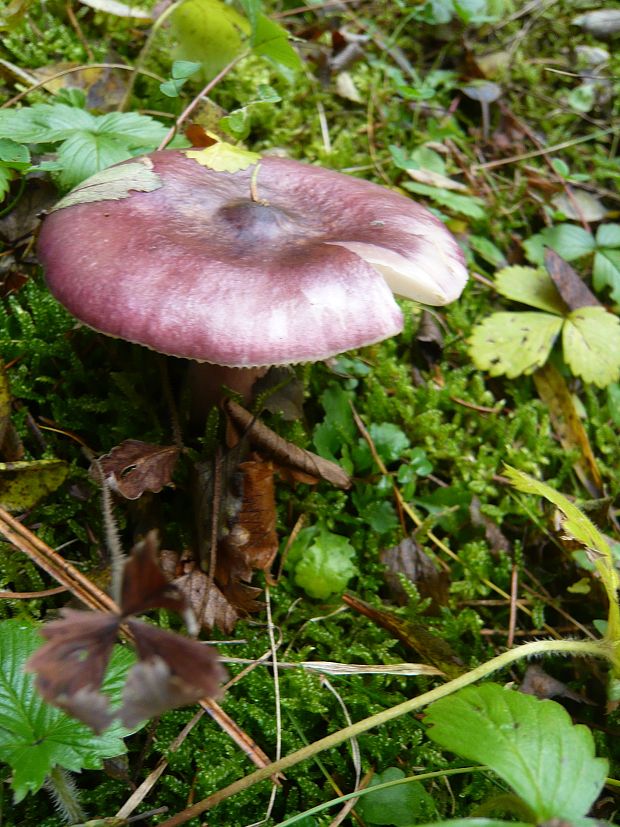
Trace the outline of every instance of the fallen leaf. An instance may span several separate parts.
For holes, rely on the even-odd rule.
[[[508,540],[495,522],[482,513],[480,501],[477,496],[473,496],[469,508],[470,517],[473,525],[483,527],[485,533],[485,537],[490,547],[492,553],[498,554],[500,552],[507,554],[512,552],[510,544]]]
[[[574,692],[564,683],[554,678],[543,670],[538,664],[529,664],[522,682],[519,687],[519,691],[537,697],[542,700],[557,697],[564,697],[582,703],[592,703],[575,692]]]
[[[560,211],[568,219],[577,221],[596,222],[603,220],[608,212],[608,211],[599,199],[588,192],[580,189],[571,189],[571,198],[564,192],[559,193],[552,198],[552,203],[556,210]]]
[[[53,459],[7,462],[0,463],[0,506],[9,511],[19,512],[28,510],[33,507],[42,499],[60,487],[68,475],[69,467],[64,461]]]
[[[547,270],[565,304],[572,310],[576,310],[580,308],[594,306],[601,307],[601,304],[573,268],[551,248],[545,248],[544,259]]]
[[[171,483],[174,469],[179,453],[178,447],[173,445],[166,446],[154,445],[137,440],[129,439],[117,446],[109,453],[99,458],[98,462],[104,474],[105,479],[110,488],[127,499],[136,500],[146,491],[157,493],[165,486]],[[98,477],[98,471],[95,467],[90,473]]]
[[[474,328],[470,340],[470,353],[475,366],[482,370],[488,370],[491,376],[505,375],[512,379],[521,374],[531,374],[546,362],[565,321],[562,317],[545,313],[533,312],[499,312],[494,313]]]
[[[404,170],[408,176],[419,183],[448,190],[467,193],[469,190],[467,186],[440,173],[425,169],[416,169],[408,168]]]
[[[595,37],[602,39],[612,38],[616,33],[620,32],[620,9],[606,9],[602,8],[588,12],[573,19],[572,24],[580,27]]]
[[[593,497],[599,497],[602,490],[602,478],[584,426],[578,414],[571,394],[561,374],[549,363],[534,373],[533,378],[538,394],[548,410],[554,429],[563,448],[568,451],[577,450],[578,454],[574,467],[579,478]]]
[[[428,555],[410,538],[405,538],[399,545],[382,551],[379,558],[385,567],[384,576],[393,597],[399,605],[407,605],[409,598],[401,582],[400,576],[404,575],[408,579],[415,584],[421,597],[431,599],[431,612],[438,615],[440,606],[448,605],[449,577],[443,572],[438,571]]]
[[[456,677],[464,672],[462,661],[454,652],[448,643],[438,636],[431,632],[421,624],[408,622],[391,612],[378,610],[361,600],[348,594],[344,594],[342,598],[345,603],[377,624],[381,626],[419,654],[425,660],[443,672],[450,678]]]
[[[99,11],[119,17],[126,17],[141,20],[150,21],[152,17],[150,12],[132,4],[127,4],[123,3],[118,0],[79,0],[82,4]]]
[[[348,489],[351,484],[351,479],[341,466],[286,441],[232,400],[227,400],[224,404],[224,408],[234,424],[247,437],[254,448],[286,468],[292,469],[329,482],[339,488]]]
[[[156,557],[158,543],[156,533],[151,531],[145,539],[135,546],[123,573],[121,606],[119,612],[90,612],[62,609],[61,619],[44,625],[40,633],[48,640],[28,661],[26,669],[36,673],[36,686],[45,700],[61,708],[99,732],[117,718],[130,729],[140,721],[174,708],[219,694],[219,684],[225,675],[214,649],[195,641],[131,618],[131,614],[153,608],[189,609],[184,595],[162,575]],[[129,671],[123,693],[123,703],[120,709],[109,711],[107,698],[100,690],[106,668],[121,624],[126,627],[134,639],[140,660]]]

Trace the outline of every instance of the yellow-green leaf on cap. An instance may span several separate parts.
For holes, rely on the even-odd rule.
[[[507,298],[554,314],[563,315],[566,311],[566,307],[562,301],[556,287],[546,271],[524,266],[511,266],[499,270],[495,276],[495,286],[499,293]]]
[[[194,159],[201,165],[218,172],[227,172],[232,173],[244,170],[250,166],[256,164],[261,158],[260,154],[241,148],[225,142],[219,142],[204,149],[186,151],[187,157]]]
[[[589,306],[573,311],[566,319],[563,334],[563,350],[564,358],[573,373],[587,382],[603,387],[618,380],[620,373],[620,319],[600,307]]]
[[[487,370],[492,376],[505,375],[512,378],[521,374],[530,374],[545,363],[563,324],[561,317],[545,313],[531,312],[519,312],[515,313],[501,312],[493,314],[474,328],[470,341],[470,354],[475,365],[482,370]]]
[[[63,483],[67,476],[69,467],[64,461],[53,459],[0,463],[0,506],[9,511],[19,512],[30,509],[40,500],[57,489]]]

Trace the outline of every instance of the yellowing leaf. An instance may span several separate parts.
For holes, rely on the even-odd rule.
[[[620,378],[620,319],[608,312],[604,308],[589,306],[573,311],[566,319],[563,334],[563,348],[564,358],[573,373],[587,382],[604,387]]]
[[[132,191],[150,192],[162,186],[162,182],[159,176],[144,162],[138,161],[108,168],[91,176],[69,193],[56,204],[52,211],[79,204],[108,200],[118,200],[128,197]]]
[[[185,154],[202,165],[217,172],[225,172],[234,173],[245,169],[258,162],[261,158],[260,154],[243,149],[224,142],[219,142],[204,149],[196,150],[187,150]]]
[[[496,273],[495,284],[499,293],[507,298],[555,314],[562,315],[567,311],[552,280],[544,270],[521,266],[512,266],[504,268]]]
[[[62,461],[53,459],[43,460],[0,463],[0,506],[10,511],[20,512],[30,509],[40,500],[57,489],[64,481],[68,473],[68,465]]]
[[[521,374],[530,374],[545,363],[564,322],[561,317],[539,312],[506,313],[502,312],[493,314],[474,328],[470,341],[470,356],[479,369],[488,370],[492,376],[505,375],[511,378]]]

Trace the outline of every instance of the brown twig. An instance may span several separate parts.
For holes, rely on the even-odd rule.
[[[207,96],[212,90],[238,63],[251,53],[248,51],[244,51],[231,60],[216,76],[205,85],[178,117],[174,125],[168,132],[158,148],[158,150],[163,150],[174,137],[179,128],[182,124],[190,115],[203,97]]]

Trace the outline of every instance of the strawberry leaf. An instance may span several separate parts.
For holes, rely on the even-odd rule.
[[[505,375],[511,378],[521,374],[530,374],[545,363],[564,322],[561,317],[545,313],[531,312],[506,313],[502,312],[493,314],[474,328],[470,341],[470,355],[477,368],[488,371],[492,376]]]
[[[603,388],[620,378],[620,319],[601,307],[581,307],[570,313],[566,320],[563,330],[563,355],[573,374],[579,376],[586,382],[592,383]]]
[[[478,687],[469,687],[430,706],[426,720],[431,726],[428,735],[433,741],[467,759],[488,765],[521,797],[535,816],[537,823],[553,819],[572,821],[585,816],[603,787],[608,769],[608,761],[594,757],[594,741],[591,733],[584,725],[573,725],[566,710],[559,704],[503,688],[496,684],[486,684]]]
[[[12,786],[16,803],[40,789],[51,770],[57,765],[72,771],[101,768],[104,759],[120,755],[126,751],[123,738],[129,732],[116,723],[100,736],[93,734],[92,730],[43,701],[34,686],[34,675],[24,672],[24,664],[42,642],[36,626],[17,620],[5,620],[0,625],[0,753],[4,762],[12,767]],[[132,653],[117,645],[103,687],[114,700],[119,701],[126,674],[134,659]]]
[[[553,314],[563,315],[566,309],[551,278],[544,270],[521,266],[511,266],[502,269],[496,273],[495,282],[498,292],[505,297]]]

